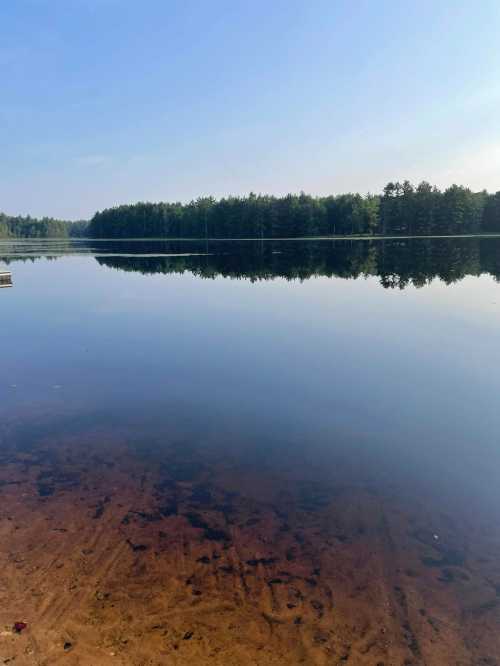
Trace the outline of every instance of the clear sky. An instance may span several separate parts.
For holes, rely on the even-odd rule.
[[[492,191],[500,190],[500,0],[355,0],[6,0],[0,3],[0,210],[12,214],[49,215],[71,219],[88,218],[97,209],[140,200],[187,200],[202,195],[222,196],[253,191],[279,194],[302,190],[314,194],[378,191],[391,179],[429,180],[442,188],[454,182]]]

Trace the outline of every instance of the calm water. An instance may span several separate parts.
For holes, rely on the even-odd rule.
[[[55,416],[127,424],[151,438],[166,430],[181,438],[213,439],[237,456],[266,465],[281,464],[284,452],[322,467],[339,454],[355,466],[369,462],[363,473],[376,478],[390,474],[418,484],[460,485],[460,492],[497,503],[500,477],[499,345],[500,297],[500,240],[466,240],[455,241],[351,242],[212,244],[150,242],[75,244],[70,249],[59,243],[2,243],[0,257],[13,273],[14,289],[0,291],[2,364],[0,400],[2,418],[21,410],[49,411]]]
[[[426,529],[443,532],[443,514],[464,551],[494,549],[466,530],[464,524],[481,526],[481,535],[496,539],[500,522],[500,372],[500,239],[278,242],[30,242],[0,243],[0,261],[12,271],[13,288],[0,290],[0,413],[3,450],[31,452],[69,442],[74,455],[97,442],[105,456],[118,441],[142,461],[161,467],[165,451],[204,465],[224,466],[227,482],[244,489],[247,478],[279,485],[291,494],[303,483],[317,483],[334,494],[344,487],[386,498],[394,509],[425,501]],[[65,486],[52,478],[47,494],[54,498]],[[497,585],[490,570],[481,579]],[[179,481],[190,482],[189,472]]]

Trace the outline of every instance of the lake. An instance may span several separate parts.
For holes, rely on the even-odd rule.
[[[20,664],[316,664],[493,666],[500,663],[500,342],[500,238],[385,239],[381,240],[255,241],[131,241],[41,240],[0,242],[0,270],[11,270],[13,287],[0,290],[0,536],[0,624],[27,623],[25,630],[0,636],[0,656]]]

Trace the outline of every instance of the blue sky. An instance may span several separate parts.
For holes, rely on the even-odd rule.
[[[70,219],[87,218],[97,209],[138,200],[188,200],[199,195],[221,196],[252,191],[280,194],[303,190],[314,194],[378,191],[390,179],[429,180],[443,187],[455,182],[493,191],[500,190],[500,2],[496,0],[463,1],[423,0],[416,2],[308,0],[229,0],[16,0],[0,3],[0,210],[12,214],[51,215]]]

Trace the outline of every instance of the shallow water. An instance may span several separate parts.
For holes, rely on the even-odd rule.
[[[2,368],[0,379],[0,436],[1,556],[0,622],[27,621],[28,631],[0,638],[0,656],[16,656],[16,663],[57,663],[71,654],[75,664],[111,663],[366,664],[500,664],[499,395],[500,240],[471,238],[450,240],[235,242],[0,242],[0,260],[12,271],[13,288],[0,291]]]

